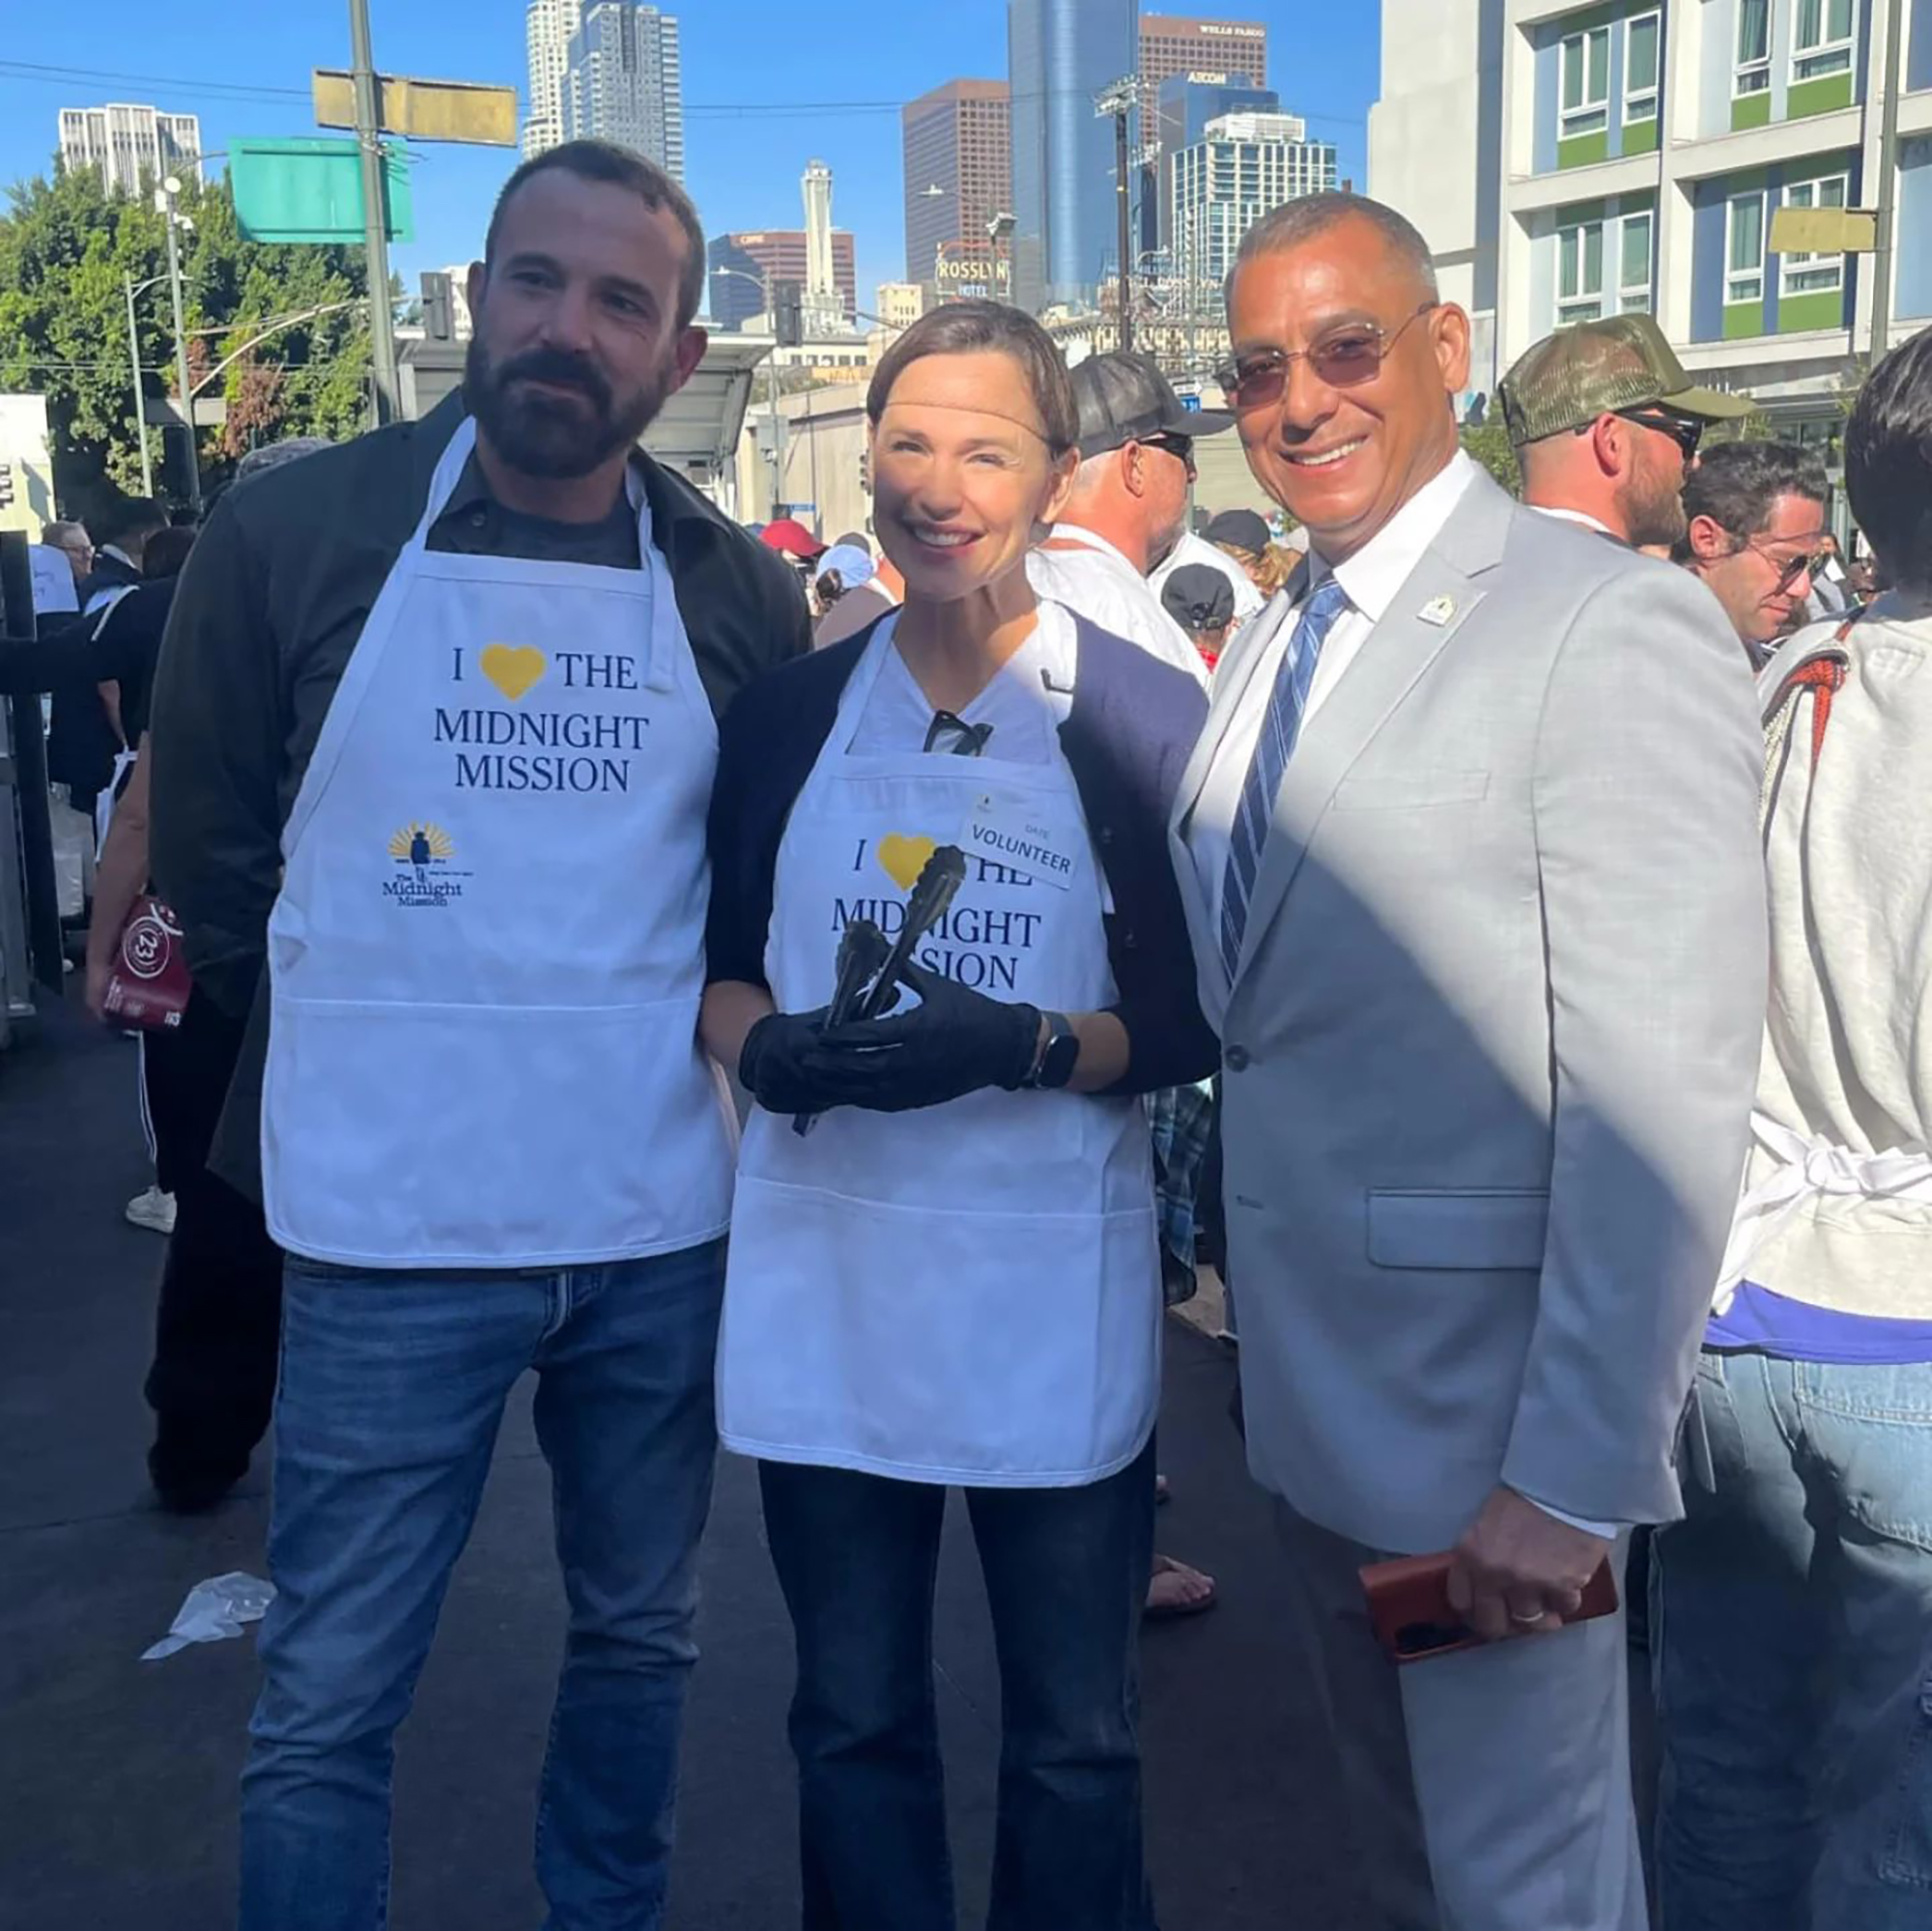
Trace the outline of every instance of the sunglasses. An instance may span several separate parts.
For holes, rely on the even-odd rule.
[[[1821,550],[1787,558],[1779,557],[1764,547],[1763,539],[1749,537],[1743,540],[1733,554],[1741,554],[1744,549],[1750,549],[1779,569],[1774,594],[1783,594],[1789,591],[1802,577],[1821,572],[1830,553]]]
[[[1193,438],[1177,433],[1160,433],[1137,440],[1143,447],[1158,449],[1175,457],[1183,464],[1192,475],[1195,466]]]
[[[1696,457],[1705,426],[1702,420],[1664,412],[1638,408],[1613,412],[1618,416],[1634,424],[1669,436],[1678,445],[1688,466]],[[1578,434],[1586,433],[1591,425],[1585,424],[1578,430]]]
[[[1244,412],[1267,407],[1278,401],[1287,387],[1293,362],[1305,359],[1319,381],[1328,387],[1345,388],[1363,385],[1378,377],[1381,364],[1413,322],[1442,305],[1433,299],[1422,304],[1392,332],[1374,322],[1348,323],[1331,329],[1303,352],[1261,351],[1239,357],[1218,370],[1215,377],[1232,407]]]

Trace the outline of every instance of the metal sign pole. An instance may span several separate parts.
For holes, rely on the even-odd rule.
[[[367,0],[350,0],[352,57],[360,162],[376,410],[378,424],[400,419],[400,401],[386,242],[384,162],[379,131],[378,85],[373,64]]]

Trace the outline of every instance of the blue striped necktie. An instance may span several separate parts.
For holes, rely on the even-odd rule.
[[[1231,982],[1236,975],[1255,881],[1281,781],[1295,746],[1321,649],[1335,620],[1351,606],[1337,579],[1330,577],[1316,589],[1303,607],[1281,663],[1232,830],[1229,857],[1223,885],[1219,947]]]

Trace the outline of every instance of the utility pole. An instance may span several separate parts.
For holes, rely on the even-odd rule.
[[[143,496],[152,498],[154,492],[149,440],[139,356],[134,282],[131,274],[124,276],[127,302],[130,365],[143,483]]]
[[[1133,347],[1133,323],[1131,309],[1132,261],[1128,161],[1128,119],[1136,104],[1139,91],[1139,76],[1130,73],[1111,84],[1095,100],[1096,117],[1111,118],[1115,121],[1118,215],[1117,241],[1119,325],[1118,329],[1119,347],[1125,352]]]
[[[350,0],[353,78],[355,109],[355,130],[359,146],[375,397],[375,418],[378,425],[399,419],[401,412],[387,256],[384,163],[379,129],[378,83],[373,64],[367,0]]]
[[[1904,20],[1903,0],[1889,0],[1883,58],[1884,71],[1878,165],[1879,183],[1875,213],[1874,277],[1871,309],[1870,359],[1874,367],[1887,352],[1890,327],[1895,229],[1899,91]]]
[[[158,198],[163,202],[167,235],[168,274],[176,339],[178,381],[181,407],[185,420],[189,505],[198,521],[202,507],[202,499],[185,326],[177,231],[181,220],[174,204],[182,186],[178,178],[171,175],[166,178]]]

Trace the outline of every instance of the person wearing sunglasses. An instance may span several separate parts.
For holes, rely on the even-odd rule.
[[[1524,353],[1498,386],[1498,402],[1522,471],[1524,503],[1637,549],[1666,550],[1684,535],[1683,487],[1709,423],[1745,416],[1754,406],[1750,399],[1694,386],[1652,316],[1631,313],[1561,328]]]
[[[1205,684],[1206,668],[1192,643],[1161,605],[1159,582],[1150,578],[1184,540],[1196,438],[1224,433],[1235,425],[1232,413],[1186,410],[1151,358],[1135,353],[1112,352],[1089,357],[1070,372],[1079,430],[1079,461],[1070,497],[1046,537],[1028,556],[1028,576],[1037,594],[1075,611],[1101,628],[1127,638]]]
[[[1754,441],[1722,444],[1707,452],[1684,489],[1685,530],[1672,556],[1705,583],[1721,607],[1753,669],[1761,668],[1778,642],[1806,622],[1813,572],[1821,568],[1829,484],[1820,460],[1793,443]]]
[[[1753,703],[1718,613],[1677,573],[1511,499],[1460,450],[1454,400],[1468,387],[1470,321],[1438,294],[1429,244],[1400,213],[1360,196],[1329,192],[1290,201],[1248,231],[1229,285],[1229,394],[1252,474],[1309,536],[1309,562],[1219,660],[1207,729],[1182,780],[1173,826],[1206,1012],[1220,1033],[1228,1277],[1238,1301],[1247,1453],[1289,1544],[1285,1617],[1314,1677],[1350,1829],[1337,1836],[1333,1921],[1484,1931],[1642,1931],[1646,1905],[1629,1773],[1627,1649],[1621,1614],[1573,1622],[1586,1583],[1621,1564],[1632,1527],[1680,1513],[1670,1451],[1735,1195],[1757,1064],[1766,939],[1753,811],[1763,762]],[[1454,1617],[1482,1642],[1398,1671],[1372,1636],[1359,1570],[1393,1556],[1435,1557]]]

